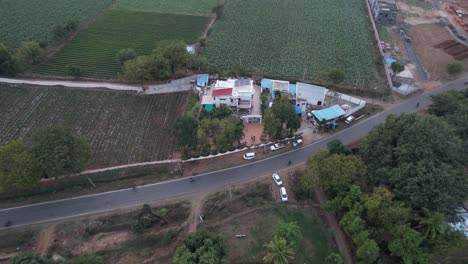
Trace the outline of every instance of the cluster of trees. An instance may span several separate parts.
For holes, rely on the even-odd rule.
[[[49,178],[79,172],[84,169],[86,163],[90,157],[90,149],[88,144],[82,139],[75,136],[70,129],[54,127],[35,130],[31,139],[27,145],[25,142],[14,140],[3,146],[0,146],[0,192],[16,191],[37,184],[41,178]]]
[[[48,258],[42,257],[29,253],[21,253],[10,259],[9,264],[56,264],[54,263],[61,264],[104,264],[105,262],[103,257],[97,255],[91,254],[85,254],[73,259],[69,260],[56,262]]]
[[[282,139],[288,136],[292,136],[295,131],[300,128],[301,124],[301,119],[296,112],[294,104],[289,100],[288,96],[282,96],[276,92],[272,107],[269,109],[265,109],[263,117],[264,121],[264,131],[272,140],[278,139]]]
[[[205,264],[219,264],[223,263],[223,258],[225,255],[225,251],[223,239],[220,235],[212,234],[202,230],[191,234],[183,241],[182,245],[177,248],[176,253],[173,262],[175,264],[190,264],[194,263]]]
[[[206,58],[193,56],[187,52],[186,45],[183,41],[171,40],[167,40],[159,43],[159,45],[154,49],[150,55],[134,57],[137,55],[129,49],[119,51],[117,58],[119,64],[121,64],[121,72],[118,76],[124,80],[136,81],[153,80],[164,80],[172,77],[179,71],[194,68],[204,68],[207,63]]]
[[[242,121],[236,116],[234,116],[231,109],[222,104],[220,108],[216,108],[209,112],[203,109],[200,114],[200,121],[197,120],[194,113],[188,112],[180,119],[178,121],[176,125],[178,134],[179,143],[186,146],[202,155],[210,153],[213,147],[218,151],[222,152],[233,149],[238,144],[243,135],[243,130],[244,126]]]
[[[392,62],[391,64],[391,68],[394,73],[397,73],[402,72],[405,68],[405,66],[404,65],[397,62]]]
[[[299,243],[302,238],[302,234],[300,228],[296,222],[282,222],[277,224],[273,232],[271,241],[265,245],[267,252],[263,259],[264,263],[281,264],[286,264],[293,260],[296,253],[298,249]]]
[[[458,126],[466,120],[466,104],[467,96],[466,92],[452,92],[434,97],[434,102],[429,111],[441,117],[430,115],[404,114],[397,116],[389,116],[385,123],[372,130],[362,145],[359,158],[351,155],[351,151],[336,140],[328,145],[328,150],[319,150],[314,157],[308,158],[306,172],[301,179],[303,188],[311,190],[319,187],[324,189],[332,199],[327,205],[327,209],[339,212],[341,217],[340,224],[356,246],[357,263],[378,263],[382,251],[387,252],[406,263],[429,263],[434,256],[442,257],[448,255],[466,242],[464,235],[448,227],[446,219],[455,213],[455,209],[463,204],[468,194],[468,180],[465,169],[467,159],[463,151],[466,141],[466,126],[456,129],[448,124],[452,122]]]
[[[14,76],[17,73],[23,72],[27,70],[34,64],[41,62],[44,56],[47,43],[30,40],[31,41],[25,41],[20,43],[13,54],[6,46],[0,43],[0,75]]]
[[[57,25],[52,28],[52,33],[54,41],[59,42],[63,41],[65,39],[78,29],[79,24],[79,20],[69,20],[63,25]]]

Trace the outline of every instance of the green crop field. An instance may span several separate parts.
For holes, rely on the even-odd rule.
[[[79,34],[74,40],[58,53],[49,61],[36,68],[34,72],[47,75],[67,75],[67,65],[71,65],[79,67],[84,71],[84,76],[88,77],[105,78],[115,78],[119,70],[115,57],[118,51],[125,48],[132,48],[140,55],[149,54],[159,41],[169,39],[180,39],[190,42],[196,41],[208,22],[209,18],[200,16],[166,14],[154,12],[143,12],[111,9],[108,13],[98,18],[86,31]]]
[[[134,10],[155,11],[165,13],[178,13],[207,15],[211,14],[211,9],[223,0],[160,0],[156,1],[144,0],[117,0],[114,5],[115,8],[121,9]]]
[[[118,92],[96,91],[69,89],[45,88],[33,88],[0,86],[0,146],[14,139],[29,139],[33,129],[50,126],[63,126],[72,128],[77,134],[83,136],[92,146],[92,157],[88,168],[95,168],[146,161],[170,159],[176,150],[175,123],[177,118],[181,116],[187,107],[188,103],[189,93],[178,93],[159,95],[141,96]]]
[[[257,0],[253,1],[237,0],[230,0],[226,2],[222,18],[215,23],[208,38],[206,52],[209,62],[221,68],[227,69],[238,65],[247,70],[272,75],[300,79],[312,80],[317,79],[322,72],[337,68],[345,72],[346,82],[367,81],[374,78],[373,51],[370,35],[370,23],[364,0]]]
[[[67,20],[74,19],[79,20],[82,24],[94,16],[100,11],[111,4],[112,0],[42,0],[38,1],[34,0],[0,0],[0,41],[12,49],[17,46],[19,42],[30,39],[43,40],[49,40],[52,36],[51,31],[54,26],[64,24]]]

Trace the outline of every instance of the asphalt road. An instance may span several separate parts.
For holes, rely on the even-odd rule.
[[[417,110],[416,103],[420,101],[420,108],[427,106],[430,102],[429,98],[430,94],[437,94],[452,89],[462,90],[464,86],[464,80],[460,79],[447,84],[437,89],[415,96],[396,105],[376,115],[356,123],[348,128],[322,140],[295,150],[262,160],[254,161],[244,165],[195,176],[196,181],[192,183],[187,179],[180,179],[142,186],[132,189],[126,189],[103,193],[18,207],[4,209],[0,210],[0,228],[4,228],[4,224],[9,221],[15,226],[27,225],[90,214],[139,205],[145,203],[160,201],[194,193],[206,191],[241,182],[257,176],[270,174],[286,167],[289,159],[294,164],[303,163],[308,156],[312,155],[320,148],[325,147],[328,142],[335,139],[339,139],[345,144],[352,143],[364,137],[375,126],[383,122],[387,115],[405,112],[413,112]]]

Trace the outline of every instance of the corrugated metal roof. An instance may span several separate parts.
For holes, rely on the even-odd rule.
[[[342,116],[346,113],[339,105],[334,105],[330,107],[320,110],[316,110],[312,111],[312,114],[320,121],[324,119],[328,121],[331,120],[335,119]]]
[[[308,84],[298,82],[296,85],[296,94],[298,99],[302,99],[306,100],[310,99],[314,99],[318,101],[324,101],[326,96],[326,92],[329,90],[324,87]]]

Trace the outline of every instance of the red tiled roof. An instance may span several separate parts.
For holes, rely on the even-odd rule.
[[[212,96],[214,97],[219,96],[223,96],[232,95],[232,90],[234,89],[230,88],[225,88],[223,89],[216,89],[212,91]]]

